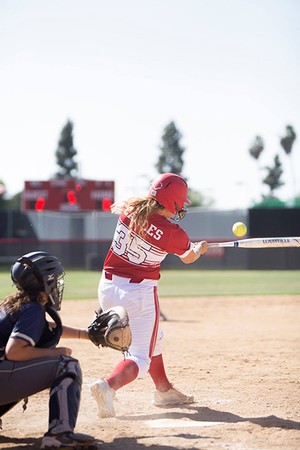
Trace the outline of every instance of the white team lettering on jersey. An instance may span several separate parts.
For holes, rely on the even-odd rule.
[[[158,264],[166,257],[167,253],[155,246],[149,243],[134,233],[129,233],[128,227],[123,223],[119,221],[115,232],[112,244],[112,251],[120,257],[125,259],[134,264],[143,265],[149,265]],[[146,232],[158,240],[164,232],[156,227],[150,227]],[[148,233],[149,229],[153,230],[149,233]]]
[[[163,233],[163,231],[162,230],[157,228],[155,225],[151,224],[147,231],[146,231],[148,235],[149,235],[155,239],[158,240],[162,237]]]

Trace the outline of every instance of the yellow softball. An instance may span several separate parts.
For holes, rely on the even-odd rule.
[[[242,222],[237,222],[233,224],[232,228],[233,234],[239,237],[245,236],[247,232],[247,228],[245,224]]]

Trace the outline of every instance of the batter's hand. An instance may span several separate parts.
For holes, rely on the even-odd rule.
[[[182,262],[186,264],[190,264],[194,262],[203,254],[208,250],[208,243],[205,241],[200,241],[202,242],[197,242],[193,243],[191,250],[187,253],[185,257],[181,257]]]
[[[200,241],[202,242],[196,242],[195,244],[194,251],[198,257],[206,253],[208,249],[208,245],[207,241]]]

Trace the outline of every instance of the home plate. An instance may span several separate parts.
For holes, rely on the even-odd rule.
[[[154,428],[165,428],[196,427],[202,427],[213,426],[222,424],[222,422],[214,422],[194,421],[190,420],[162,419],[158,419],[156,420],[149,420],[145,422],[149,427]]]

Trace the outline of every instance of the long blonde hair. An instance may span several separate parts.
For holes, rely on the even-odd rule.
[[[17,290],[16,292],[6,296],[5,300],[0,304],[0,307],[3,307],[8,313],[12,313],[16,311],[21,308],[22,305],[29,303],[32,299],[25,291],[21,290]],[[36,297],[37,302],[44,306],[47,302],[44,297],[45,292],[40,292]]]
[[[145,237],[146,231],[149,221],[149,217],[155,213],[161,213],[165,208],[157,202],[154,198],[150,197],[135,197],[119,203],[114,203],[111,208],[112,213],[119,214],[124,211],[130,218],[130,223],[129,228],[130,232],[134,232],[140,235],[141,237]]]

